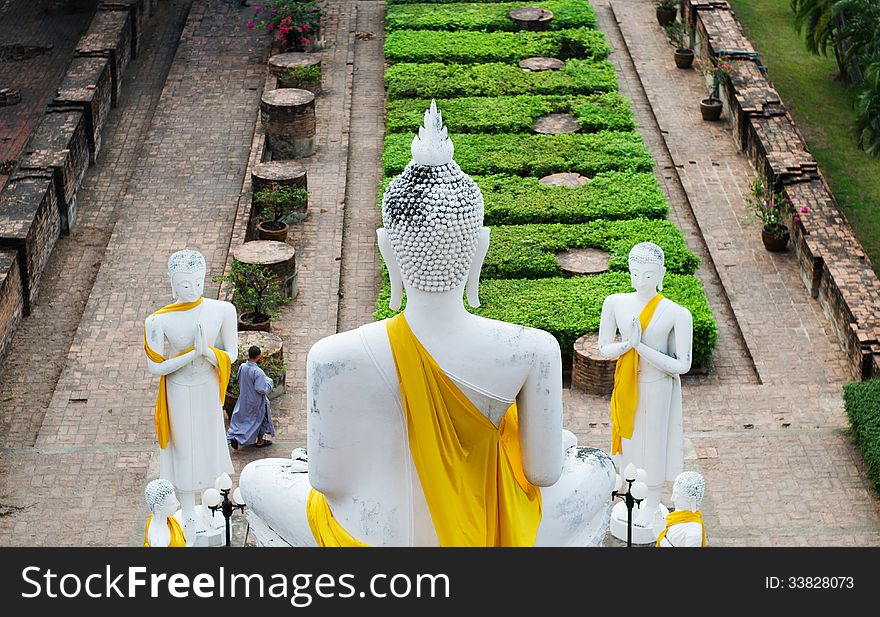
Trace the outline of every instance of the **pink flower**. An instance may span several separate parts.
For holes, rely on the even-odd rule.
[[[254,29],[255,25],[253,21],[252,20],[247,22],[247,28],[250,29]]]
[[[311,41],[307,38],[302,38],[301,40],[303,44],[307,44]]]
[[[276,15],[278,11],[276,10],[278,9],[272,9],[271,11],[271,15]]]
[[[274,28],[274,24],[270,22],[267,25],[267,29],[268,31],[272,31]]]
[[[805,213],[809,212],[809,208],[805,206],[801,208],[801,212],[804,213]]]
[[[308,23],[303,23],[302,26],[302,28],[306,31],[310,30],[310,27]]]
[[[795,222],[799,222],[801,221],[800,217],[796,216],[792,218]]]
[[[302,27],[298,27],[297,30],[297,31],[301,33],[303,31]]]

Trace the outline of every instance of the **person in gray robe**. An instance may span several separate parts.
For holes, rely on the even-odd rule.
[[[262,353],[259,347],[251,346],[248,351],[248,362],[240,364],[238,371],[239,396],[230,420],[227,441],[235,451],[240,446],[253,444],[257,447],[265,447],[273,443],[265,437],[276,435],[272,419],[268,396],[275,384],[256,363]]]

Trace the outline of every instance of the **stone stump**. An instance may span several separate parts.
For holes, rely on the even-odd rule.
[[[252,191],[254,195],[262,190],[269,189],[273,186],[308,189],[306,167],[294,160],[284,159],[258,163],[252,170]]]
[[[97,11],[87,31],[80,39],[76,47],[75,55],[81,57],[107,57],[110,68],[112,84],[112,94],[111,103],[113,107],[117,106],[121,92],[123,73],[129,62],[132,50],[132,30],[130,13],[126,11]]]
[[[573,115],[565,113],[557,113],[548,115],[538,118],[533,125],[533,129],[536,133],[549,135],[560,134],[575,133],[580,130],[580,125],[577,119]]]
[[[283,362],[284,358],[283,341],[279,335],[270,332],[254,331],[240,331],[238,334],[238,344],[240,352],[239,358],[247,359],[247,351],[250,347],[255,345],[259,347],[264,357],[271,358]],[[269,399],[273,400],[283,394],[286,381],[286,372],[284,372],[272,391],[269,395]]]
[[[233,252],[234,259],[240,263],[261,265],[273,273],[275,279],[280,286],[283,294],[288,298],[293,298],[298,294],[296,259],[295,249],[290,245],[283,242],[258,240],[246,242],[238,246]]]
[[[551,11],[538,7],[533,6],[515,9],[508,14],[519,30],[534,31],[544,31],[548,30],[550,22],[554,17]]]
[[[267,135],[267,143],[273,159],[291,159],[308,157],[316,151],[315,140],[316,123],[315,108],[315,96],[311,91],[294,88],[280,88],[275,90],[264,92],[261,102],[261,124]]]
[[[575,188],[588,183],[590,179],[577,173],[567,172],[563,172],[542,177],[539,182],[546,186],[554,186],[570,188]]]
[[[112,85],[108,60],[102,57],[74,57],[64,75],[53,99],[49,104],[53,110],[63,111],[68,110],[80,110],[84,114],[86,135],[88,142],[90,163],[94,163],[101,147],[101,136],[104,124],[110,109],[112,96]]]
[[[319,55],[315,54],[289,52],[275,55],[268,59],[269,72],[277,78],[278,88],[294,88],[307,90],[317,95],[321,93],[321,60]]]
[[[560,265],[562,272],[565,277],[581,276],[597,274],[607,272],[610,256],[607,252],[593,248],[576,248],[563,252],[557,253],[556,258]]]
[[[565,67],[564,61],[555,58],[545,57],[531,57],[521,60],[518,64],[519,67],[526,70],[534,72],[549,70],[559,70]]]
[[[598,351],[598,333],[587,333],[575,341],[573,349],[572,386],[583,390],[590,394],[605,396],[610,396],[613,389],[616,360],[609,360],[601,356]]]

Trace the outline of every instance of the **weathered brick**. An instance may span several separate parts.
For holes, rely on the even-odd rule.
[[[18,324],[22,316],[24,303],[20,269],[17,260],[17,251],[0,248],[0,359],[3,358]]]
[[[61,226],[54,181],[51,176],[10,179],[0,198],[0,247],[16,250],[18,252],[24,292],[24,314],[29,314],[38,294],[41,275],[60,234]]]
[[[98,11],[95,15],[88,30],[81,38],[76,48],[75,55],[83,57],[104,57],[108,59],[112,83],[112,92],[111,105],[116,107],[121,92],[122,82],[125,69],[130,61],[132,49],[132,29],[130,13],[126,11]]]
[[[131,40],[131,58],[136,58],[139,50],[141,37],[145,26],[144,21],[148,16],[144,14],[149,0],[104,0],[99,4],[98,9],[102,11],[128,11],[130,16],[132,33]]]
[[[71,62],[65,74],[50,106],[61,110],[70,109],[80,109],[85,117],[85,126],[90,155],[90,162],[94,163],[101,148],[101,133],[109,111],[112,94],[112,85],[108,60],[102,57],[76,57]]]
[[[27,145],[20,161],[19,168],[24,171],[44,169],[53,171],[63,233],[69,233],[76,221],[76,194],[89,164],[89,151],[83,112],[76,110],[57,110],[51,108],[38,126]]]

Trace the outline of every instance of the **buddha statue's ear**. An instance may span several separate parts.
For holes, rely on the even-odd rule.
[[[660,272],[660,281],[658,285],[657,290],[658,292],[662,292],[663,288],[663,279],[665,278],[665,274],[666,272],[665,267],[661,267]]]
[[[471,263],[466,285],[466,295],[468,304],[475,309],[480,306],[479,293],[478,289],[481,269],[488,250],[489,244],[490,229],[484,226],[480,231],[474,256]]]
[[[175,287],[173,279],[173,275],[169,273],[168,275],[169,283],[171,287],[172,302],[177,302],[177,296]]]
[[[384,259],[389,275],[391,287],[391,294],[389,304],[389,308],[395,310],[399,310],[402,302],[403,284],[401,271],[386,231],[384,228],[378,228],[377,233],[378,245],[380,253]]]

